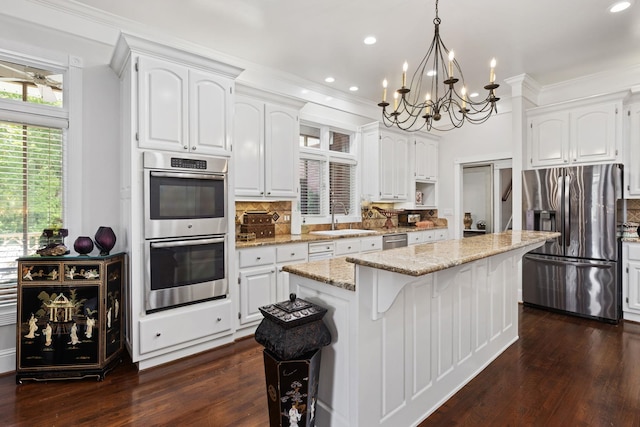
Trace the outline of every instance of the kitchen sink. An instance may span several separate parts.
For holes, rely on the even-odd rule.
[[[345,236],[354,235],[369,234],[373,234],[378,233],[373,230],[359,229],[339,229],[337,230],[331,230],[313,231],[309,234],[329,236]]]

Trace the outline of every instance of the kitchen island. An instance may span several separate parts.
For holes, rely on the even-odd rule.
[[[332,343],[323,349],[316,417],[318,426],[414,426],[428,416],[483,369],[518,338],[517,291],[520,282],[519,265],[522,255],[560,234],[528,231],[513,231],[457,240],[451,240],[284,267],[290,274],[290,288],[297,296],[328,308],[328,312],[324,319],[332,334]]]

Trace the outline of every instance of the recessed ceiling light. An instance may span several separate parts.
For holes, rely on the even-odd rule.
[[[479,93],[477,92],[473,92],[469,94],[469,97],[472,98],[479,96]]]
[[[620,12],[625,10],[631,6],[631,1],[616,1],[616,2],[610,5],[608,10],[610,11],[608,12],[615,13]]]
[[[358,86],[352,86],[348,89],[351,91],[358,91],[359,87],[358,89]]]
[[[434,70],[430,70],[425,74],[430,77],[431,77],[436,75],[436,71]]]
[[[331,83],[335,82],[335,78],[334,78],[330,76],[325,78],[325,82],[330,83]]]
[[[367,45],[371,45],[375,44],[377,40],[376,39],[374,36],[367,36],[366,38],[365,36],[364,43]]]

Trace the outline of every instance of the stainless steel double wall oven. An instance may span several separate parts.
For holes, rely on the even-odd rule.
[[[228,159],[208,156],[181,156],[167,153],[143,152],[145,263],[145,308],[147,313],[201,301],[226,297],[228,286],[226,254],[227,228],[227,185]]]

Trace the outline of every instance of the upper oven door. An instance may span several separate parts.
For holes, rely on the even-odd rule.
[[[158,238],[195,236],[227,233],[226,208],[226,199],[227,195],[226,174],[181,172],[161,170],[145,169],[145,190],[144,194],[145,218],[145,239]]]

